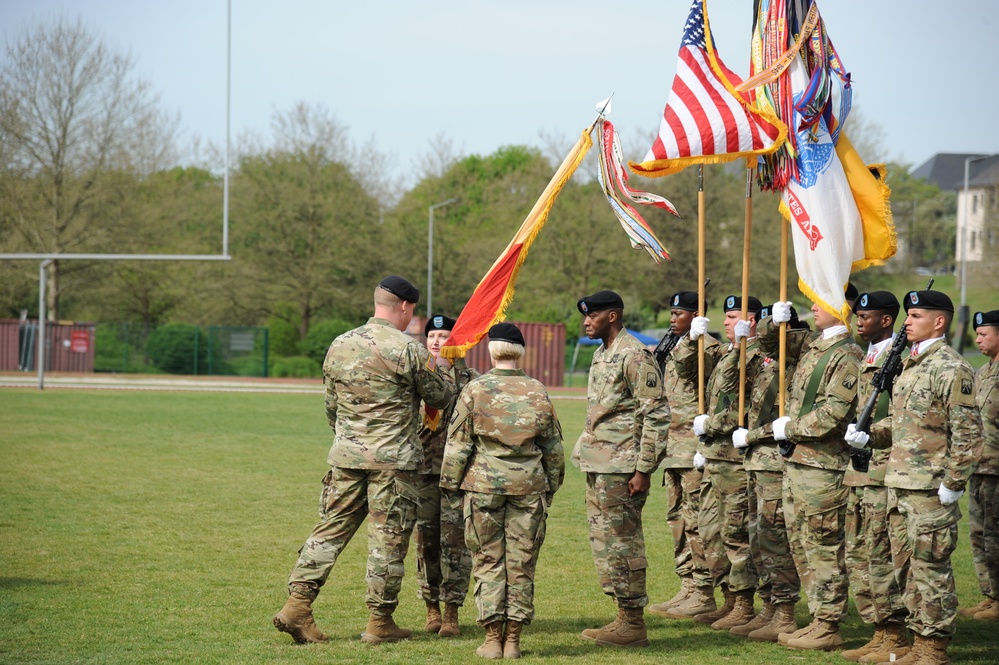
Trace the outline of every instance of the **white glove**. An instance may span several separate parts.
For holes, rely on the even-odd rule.
[[[791,315],[791,301],[784,302],[778,301],[773,304],[771,310],[771,314],[774,322],[779,324],[790,321]]]
[[[774,434],[774,439],[777,441],[782,441],[787,439],[785,432],[786,425],[790,421],[790,417],[784,416],[774,421],[772,425]]]
[[[964,493],[964,490],[951,490],[941,483],[938,490],[938,494],[941,505],[947,506],[957,502]]]
[[[734,329],[735,343],[740,344],[741,340],[749,337],[751,331],[750,322],[746,320],[740,320],[735,323]]]
[[[748,430],[744,428],[739,428],[732,432],[732,438],[733,446],[737,449],[741,449],[745,448],[749,445],[747,440]]]
[[[844,438],[849,445],[857,449],[864,449],[870,438],[869,434],[862,431],[857,430],[855,423],[850,423],[844,436]]]
[[[692,341],[707,333],[710,320],[706,317],[700,316],[692,318],[689,334]]]
[[[704,468],[706,460],[702,454],[698,450],[694,455],[693,462],[694,468],[699,470]]]
[[[702,414],[695,417],[694,419],[692,428],[695,435],[700,436],[705,435],[705,424],[709,417],[707,414]]]

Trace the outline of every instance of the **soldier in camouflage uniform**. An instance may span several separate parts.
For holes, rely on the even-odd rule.
[[[447,409],[439,410],[424,404],[421,423],[418,434],[423,450],[423,460],[419,466],[417,480],[420,499],[415,530],[417,562],[418,596],[427,606],[426,630],[444,637],[458,636],[458,610],[467,595],[471,568],[471,557],[464,540],[464,524],[460,494],[440,489],[440,472],[447,432],[447,424],[453,411],[453,400]],[[456,320],[442,315],[431,315],[425,325],[428,351],[439,360],[441,348],[450,336]],[[457,358],[448,376],[458,391],[479,374],[466,366],[463,358]],[[440,601],[445,603],[443,618],[440,609]]]
[[[774,440],[785,441],[794,446],[785,463],[783,497],[791,549],[800,579],[807,593],[812,622],[803,629],[778,635],[778,641],[794,649],[825,650],[838,648],[844,642],[839,630],[840,620],[848,608],[848,581],[845,565],[845,515],[848,492],[842,481],[849,461],[848,448],[842,438],[847,424],[854,416],[856,409],[859,367],[863,357],[861,350],[853,341],[846,323],[816,304],[812,307],[816,328],[822,333],[801,357],[791,378],[790,395],[785,416],[774,421],[772,427]],[[772,319],[776,324],[790,319],[789,303],[774,303]]]
[[[469,383],[461,394],[449,427],[440,481],[443,490],[464,492],[465,537],[473,556],[478,623],[486,628],[486,640],[475,652],[484,658],[520,658],[520,630],[534,618],[534,577],[538,555],[545,536],[545,521],[553,496],[563,482],[564,458],[560,425],[544,386],[517,367],[525,349],[523,336],[513,324],[500,323],[489,330],[489,350],[494,369]]]
[[[411,633],[398,627],[392,619],[402,581],[404,561],[417,512],[416,470],[423,457],[417,433],[421,400],[436,408],[446,408],[456,393],[424,346],[404,333],[410,322],[420,292],[404,278],[392,276],[383,279],[374,293],[374,316],[365,324],[336,338],[331,344],[324,362],[325,406],[334,439],[328,458],[331,468],[324,478],[320,504],[320,518],[301,550],[289,580],[289,601],[273,618],[274,625],[300,643],[325,641],[329,638],[316,627],[311,607],[343,549],[368,515],[367,605],[371,613],[362,640],[371,644],[408,638]]]
[[[586,475],[586,500],[591,545],[602,591],[616,600],[619,609],[617,618],[602,628],[583,630],[582,637],[604,646],[648,646],[643,609],[648,603],[646,588],[647,563],[642,525],[642,510],[648,497],[651,476],[665,453],[670,417],[669,405],[663,394],[659,369],[651,353],[622,327],[623,301],[615,292],[602,291],[579,300],[577,307],[584,316],[583,325],[587,337],[603,341],[593,357],[589,376],[587,420],[573,451],[573,461]]]
[[[791,553],[784,514],[782,493],[784,460],[773,437],[772,423],[779,415],[779,352],[780,328],[772,324],[769,306],[761,311],[761,322],[757,329],[757,343],[763,358],[762,366],[756,374],[749,393],[751,397],[746,419],[748,429],[740,428],[732,433],[733,446],[746,452],[742,462],[750,475],[754,495],[750,496],[751,515],[756,519],[749,524],[750,548],[759,577],[758,593],[764,602],[763,610],[749,623],[731,628],[730,634],[748,637],[753,640],[776,642],[780,633],[796,630],[794,608],[800,596],[800,582]],[[786,378],[792,375],[800,356],[816,336],[798,317],[793,308],[787,328],[785,358]]]
[[[957,542],[960,513],[958,502],[982,452],[981,420],[975,400],[974,375],[968,363],[945,342],[954,312],[950,298],[938,291],[910,291],[904,298],[906,334],[912,348],[893,389],[891,415],[875,424],[870,434],[852,432],[852,445],[891,446],[884,484],[889,488],[888,512],[892,557],[908,611],[907,626],[915,635],[915,645],[898,665],[938,665],[949,663],[946,646],[954,632],[957,604],[956,589],[950,558]]]
[[[664,389],[670,405],[672,420],[669,436],[669,455],[663,460],[664,472],[663,484],[667,489],[667,520],[672,533],[676,571],[681,581],[680,591],[666,602],[649,606],[649,612],[673,618],[688,618],[700,613],[715,609],[712,580],[706,564],[697,529],[697,517],[700,505],[700,487],[703,471],[693,466],[693,459],[698,447],[698,438],[691,429],[692,420],[699,413],[698,382],[697,376],[682,376],[678,361],[671,355],[664,368]],[[691,322],[697,312],[698,293],[682,290],[671,297],[671,332],[682,338],[689,333]],[[709,336],[704,336],[709,352],[706,356],[705,376],[710,376],[716,355],[709,349],[719,343]]]
[[[976,401],[981,413],[984,443],[982,455],[977,467],[969,482],[969,521],[973,560],[983,601],[973,607],[960,610],[961,614],[983,620],[999,620],[999,359],[999,309],[988,312],[977,312],[974,317],[977,346],[989,360],[976,373]]]
[[[743,464],[742,454],[730,444],[731,433],[739,427],[740,344],[743,338],[747,338],[746,355],[746,380],[749,387],[762,366],[763,359],[755,342],[756,323],[762,304],[753,295],[748,298],[748,320],[741,321],[742,304],[741,297],[732,295],[726,298],[724,306],[726,334],[732,349],[719,360],[709,379],[707,413],[699,415],[693,421],[693,433],[704,438],[699,450],[705,459],[698,524],[698,528],[708,567],[716,584],[724,584],[725,603],[721,608],[695,615],[695,622],[708,624],[714,629],[727,631],[734,627],[747,624],[754,619],[754,598],[758,577],[750,552],[749,535],[749,476]]]
[[[888,458],[888,449],[874,450],[865,473],[849,467],[843,482],[849,489],[846,525],[846,564],[856,607],[863,621],[875,627],[874,637],[861,647],[843,652],[843,657],[854,662],[866,657],[870,661],[880,657],[872,654],[883,654],[886,660],[894,652],[898,657],[908,652],[908,641],[905,629],[906,611],[892,562],[887,515],[888,489],[883,485]],[[893,343],[893,332],[900,308],[897,298],[890,292],[876,291],[860,295],[853,308],[857,318],[858,335],[869,344],[865,361],[862,366],[858,394],[858,412],[866,405],[873,391],[872,378],[882,366]],[[890,391],[881,392],[870,422],[874,423],[888,416],[891,397]],[[856,428],[851,423],[845,435],[849,440]]]

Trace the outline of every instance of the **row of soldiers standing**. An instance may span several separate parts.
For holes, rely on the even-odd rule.
[[[838,625],[846,611],[849,586],[863,620],[876,628],[873,638],[861,648],[843,652],[845,658],[865,662],[947,663],[946,645],[953,633],[957,602],[950,558],[957,542],[958,500],[969,482],[974,560],[984,600],[966,613],[982,619],[998,619],[999,525],[995,511],[999,453],[999,361],[999,311],[975,314],[978,345],[990,360],[975,378],[969,365],[945,342],[955,308],[947,295],[934,291],[913,291],[905,295],[905,334],[911,347],[893,391],[881,394],[868,435],[850,423],[873,390],[871,378],[885,360],[901,305],[889,292],[848,293],[860,337],[870,345],[866,354],[855,344],[846,322],[814,305],[816,332],[799,322],[789,303],[775,303],[772,310],[749,298],[749,320],[740,322],[742,303],[735,295],[725,299],[725,328],[730,344],[720,344],[706,335],[708,320],[697,315],[697,294],[683,291],[672,297],[672,332],[682,336],[664,367],[664,389],[673,412],[665,474],[677,572],[682,582],[678,596],[649,608],[653,614],[689,619],[756,640],[777,641],[793,649],[836,649],[844,643]],[[778,347],[780,322],[787,322],[787,416],[778,417]],[[745,393],[750,401],[745,422],[739,423],[737,406],[740,380],[738,342],[747,338]],[[697,338],[705,335],[706,413],[698,413]],[[807,594],[812,622],[799,630],[793,610],[802,588]],[[869,447],[874,450],[865,473],[850,468],[851,451],[861,458]],[[721,585],[725,603],[717,608],[713,589]],[[764,602],[760,615],[754,613],[754,595]]]

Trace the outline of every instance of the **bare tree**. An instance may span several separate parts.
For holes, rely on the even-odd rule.
[[[61,17],[50,24],[39,23],[24,30],[16,40],[6,45],[0,69],[0,142],[4,146],[0,180],[0,229],[8,245],[38,253],[111,252],[121,245],[122,231],[132,220],[108,212],[121,200],[127,183],[163,167],[173,159],[172,142],[177,122],[164,116],[147,83],[130,76],[135,63],[130,55],[114,52],[78,19],[73,23]],[[50,317],[57,320],[66,269],[54,260],[49,269],[47,304]]]

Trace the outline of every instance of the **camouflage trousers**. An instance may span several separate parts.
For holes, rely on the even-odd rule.
[[[759,578],[758,595],[776,605],[789,603],[793,605],[800,599],[800,582],[790,549],[783,506],[783,473],[776,471],[751,471],[753,494],[750,507],[756,506],[751,512],[749,535],[751,553]]]
[[[845,564],[845,516],[848,488],[843,485],[844,472],[817,468],[787,461],[785,465],[783,491],[785,518],[788,528],[790,547],[801,584],[808,598],[809,610],[814,619],[837,622],[846,614],[848,602],[848,580]]]
[[[999,600],[999,476],[980,474],[973,474],[968,484],[969,504],[968,502],[970,537],[974,567],[982,595]]]
[[[887,514],[888,489],[883,486],[850,486],[846,514],[846,564],[857,610],[864,622],[879,626],[891,623],[904,624],[906,611],[892,561]]]
[[[666,468],[664,472],[664,483],[667,493],[667,509],[666,518],[671,530],[676,574],[680,577],[691,576],[698,587],[713,585],[706,563],[697,528],[697,520],[700,504],[701,482],[703,472],[698,469]]]
[[[325,582],[338,558],[367,515],[368,519],[368,554],[366,574],[367,590],[365,601],[372,614],[391,615],[398,604],[409,540],[415,524],[418,500],[414,472],[403,470],[372,470],[332,468],[324,478],[320,502],[320,520],[299,552],[299,558],[290,575],[289,590],[314,599]]]
[[[630,496],[628,483],[633,474],[613,474],[586,472],[586,501],[590,544],[600,585],[603,592],[614,598],[620,608],[630,609],[641,608],[648,604],[646,585],[647,563],[642,518],[642,511],[648,497],[648,491]]]
[[[701,483],[701,501],[698,517],[698,529],[707,567],[715,585],[725,582],[732,592],[755,591],[758,582],[750,551],[748,527],[749,499],[749,476],[742,463],[710,459],[706,462]]]
[[[545,538],[546,508],[543,496],[539,494],[520,496],[466,492],[464,502],[465,540],[471,552],[475,602],[478,611],[477,622],[482,625],[505,620],[511,620],[529,624],[534,618],[534,578],[539,553]]]
[[[419,503],[415,531],[415,543],[417,566],[418,598],[428,602],[441,602],[462,605],[468,592],[471,569],[471,555],[465,543],[462,494],[439,488],[440,475],[436,474],[418,474]]]
[[[954,634],[957,606],[956,586],[950,559],[958,541],[958,523],[962,514],[957,503],[947,506],[941,505],[936,490],[907,490],[891,488],[888,499],[888,515],[893,559],[908,613],[907,627],[915,633],[925,637],[949,637]]]

